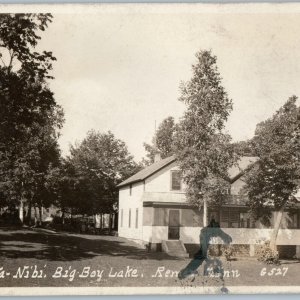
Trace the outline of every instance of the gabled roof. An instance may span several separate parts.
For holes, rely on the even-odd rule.
[[[300,187],[294,195],[293,195],[298,202],[300,202]]]
[[[145,180],[147,178],[160,170],[170,164],[176,160],[175,156],[170,156],[170,157],[160,160],[145,168],[140,171],[134,175],[124,181],[117,186],[120,187],[127,185]]]
[[[173,162],[177,159],[175,157],[174,155],[156,162],[140,171],[134,175],[124,181],[118,185],[118,187],[122,187],[133,183],[139,182],[144,180]],[[230,168],[228,172],[230,180],[233,181],[242,176],[247,169],[252,165],[258,161],[260,159],[257,157],[248,157],[244,156],[246,157],[241,157],[235,165]]]
[[[234,181],[244,174],[246,170],[260,159],[258,157],[242,156],[237,162],[237,163],[232,166],[228,171],[229,179],[232,181]]]

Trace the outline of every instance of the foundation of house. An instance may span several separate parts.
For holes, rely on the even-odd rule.
[[[258,246],[259,245],[239,244],[223,245],[209,245],[209,254],[213,256],[224,256],[224,251],[227,247],[231,247],[233,252],[233,256],[240,257],[255,257],[255,253]],[[292,245],[279,245],[277,248],[280,258],[293,259],[300,259],[300,246]],[[200,253],[200,248],[199,244],[189,244],[183,243],[190,258],[194,257]],[[150,252],[162,252],[162,243],[149,243],[145,244],[145,248]]]

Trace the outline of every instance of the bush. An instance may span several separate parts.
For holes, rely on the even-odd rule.
[[[13,208],[7,208],[0,216],[0,224],[3,226],[22,226],[22,223],[20,219],[19,218],[19,213],[17,209]]]
[[[235,254],[234,247],[230,245],[226,247],[225,247],[223,251],[222,251],[227,261],[231,261],[233,257]]]
[[[212,244],[208,246],[208,253],[207,253],[209,257],[213,257],[220,256],[220,245],[216,244]]]
[[[268,264],[279,264],[279,256],[278,251],[274,251],[274,250],[270,248],[270,244],[271,243],[267,242],[266,243],[260,246],[256,249],[255,253],[257,257],[258,261],[260,261],[264,262]]]

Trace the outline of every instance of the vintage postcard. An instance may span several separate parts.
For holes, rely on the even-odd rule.
[[[300,4],[249,4],[194,4],[0,5],[0,295],[90,295],[300,293],[300,100]]]

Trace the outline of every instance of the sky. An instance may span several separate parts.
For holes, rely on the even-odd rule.
[[[276,5],[264,10],[258,5],[236,10],[234,6],[207,5],[163,6],[126,6],[113,6],[101,6],[96,9],[77,9],[73,14],[72,10],[64,9],[53,13],[53,21],[43,35],[39,48],[52,51],[57,60],[54,64],[53,74],[55,78],[50,84],[58,103],[65,109],[65,122],[59,141],[63,155],[68,155],[69,145],[82,140],[90,129],[102,132],[112,131],[118,139],[125,141],[131,154],[139,161],[145,154],[143,143],[151,141],[155,127],[155,120],[159,124],[165,117],[172,116],[177,120],[182,116],[185,108],[184,104],[178,101],[180,94],[179,84],[191,78],[191,65],[196,62],[195,53],[200,50],[210,49],[217,58],[217,63],[222,79],[222,84],[233,102],[233,110],[225,127],[235,141],[248,139],[253,136],[256,124],[271,116],[292,95],[300,95],[300,9],[286,8],[282,11]]]

